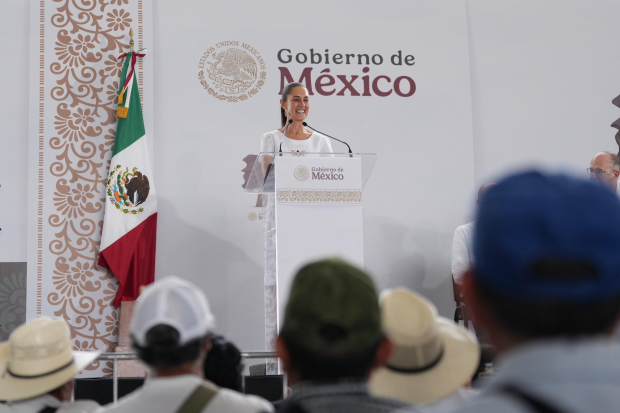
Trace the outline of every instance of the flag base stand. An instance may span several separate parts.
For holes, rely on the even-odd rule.
[[[123,301],[120,306],[119,327],[118,345],[115,350],[116,353],[121,353],[132,352],[130,334],[130,325],[136,302],[134,301]],[[120,360],[118,363],[118,377],[145,377],[146,373],[146,368],[144,364],[138,360]]]

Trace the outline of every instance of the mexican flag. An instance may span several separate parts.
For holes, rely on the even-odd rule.
[[[146,48],[135,53],[131,52],[120,56],[125,59],[120,81],[119,102],[117,110],[118,121],[115,142],[109,172],[106,181],[106,199],[104,221],[98,265],[108,269],[114,274],[120,283],[113,305],[118,308],[121,301],[133,301],[139,296],[141,286],[154,282],[157,216],[157,200],[152,178],[152,170],[149,159],[145,129],[135,68],[137,59],[145,56]]]

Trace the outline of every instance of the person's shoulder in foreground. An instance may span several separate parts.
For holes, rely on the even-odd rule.
[[[371,372],[385,363],[390,353],[391,343],[383,334],[377,293],[372,279],[361,270],[339,259],[328,259],[309,264],[301,269],[294,278],[285,312],[283,326],[277,342],[277,351],[293,387],[293,396],[275,405],[278,412],[388,412],[410,405],[404,402],[372,396],[369,391],[367,382]]]
[[[90,400],[65,401],[61,402],[49,395],[43,395],[32,399],[8,403],[5,411],[0,406],[0,413],[8,412],[17,413],[25,413],[40,412],[46,408],[58,409],[54,413],[90,413],[95,412],[101,409],[101,407],[97,402]]]
[[[149,367],[150,375],[142,388],[125,397],[115,406],[106,407],[106,412],[121,413],[160,412],[178,412],[186,406],[193,406],[193,412],[237,412],[248,413],[273,412],[273,407],[267,401],[254,396],[247,396],[228,389],[222,389],[202,379],[202,371],[206,355],[210,347],[211,333],[216,323],[205,295],[198,287],[189,282],[173,276],[169,276],[145,288],[141,295],[135,308],[130,328],[132,344],[140,360]]]
[[[405,408],[411,408],[410,404],[394,399],[370,395],[368,385],[363,382],[349,381],[344,380],[330,383],[321,382],[300,384],[293,387],[293,396],[275,403],[276,412],[283,413],[354,412],[367,413],[393,412]]]
[[[273,407],[268,401],[256,396],[242,394],[232,390],[217,387],[193,374],[166,378],[153,378],[146,381],[144,387],[121,399],[116,406],[108,406],[104,408],[106,413],[117,413],[164,412],[177,412],[180,408],[194,393],[199,387],[206,388],[211,396],[209,402],[199,411],[216,413],[222,412],[257,413],[264,412],[268,413],[274,411]]]
[[[244,394],[228,389],[220,388],[218,391],[218,396],[212,402],[212,412],[222,411],[226,411],[226,406],[230,406],[231,411],[242,412],[271,412],[275,410],[272,404],[263,398],[257,396]],[[221,405],[222,410],[218,409]]]
[[[620,405],[620,349],[610,339],[620,317],[620,201],[613,192],[599,183],[580,180],[563,175],[531,171],[507,177],[482,198],[477,214],[474,239],[474,268],[463,277],[467,305],[477,323],[494,346],[497,354],[496,365],[499,372],[491,379],[481,394],[457,408],[455,412],[530,412],[543,411],[578,412],[614,412]]]
[[[620,403],[620,349],[603,338],[597,340],[555,340],[536,342],[505,354],[497,362],[502,369],[485,387],[478,396],[467,401],[455,412],[472,413],[502,412],[513,413],[536,412],[529,402],[523,400],[523,396],[562,412],[603,412],[616,411]]]

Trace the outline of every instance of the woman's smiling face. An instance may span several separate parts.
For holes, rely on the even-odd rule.
[[[298,86],[291,89],[286,101],[280,100],[281,105],[287,114],[287,118],[297,122],[303,122],[308,116],[310,106],[308,94],[306,88]]]

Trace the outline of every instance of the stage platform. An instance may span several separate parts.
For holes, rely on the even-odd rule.
[[[88,399],[97,401],[102,406],[113,402],[113,378],[96,378],[94,379],[76,379],[75,394],[75,400]],[[283,398],[283,375],[268,375],[266,376],[245,376],[245,393],[250,394],[257,395],[271,401],[279,400]],[[141,387],[144,382],[144,378],[131,378],[123,377],[118,379],[118,393],[119,399]]]

